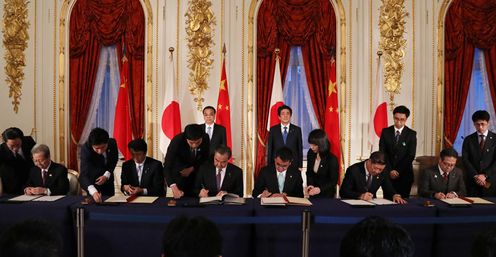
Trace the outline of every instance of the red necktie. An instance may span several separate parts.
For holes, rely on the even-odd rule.
[[[446,172],[444,172],[443,175],[442,174],[444,180],[447,181],[448,179],[448,173]]]
[[[219,169],[218,170],[216,176],[217,188],[219,192],[221,188],[221,171],[223,170]]]
[[[480,143],[479,147],[480,145],[480,151],[483,152],[484,150],[485,140],[485,136],[483,135],[478,135],[480,136],[480,140],[479,145]]]
[[[42,173],[43,186],[46,186],[47,175],[47,171],[48,170],[44,169],[43,168]]]

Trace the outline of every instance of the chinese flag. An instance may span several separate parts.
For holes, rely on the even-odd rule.
[[[119,150],[126,160],[130,159],[131,155],[128,149],[127,145],[132,139],[132,133],[130,113],[129,105],[128,82],[128,61],[124,53],[122,60],[122,69],[120,73],[120,86],[116,105],[113,136],[115,138]]]
[[[343,165],[341,155],[340,134],[338,100],[338,94],[336,82],[336,67],[335,62],[336,61],[332,60],[327,93],[326,101],[325,124],[324,129],[329,139],[331,146],[331,153],[337,157],[339,165],[338,173],[339,171],[339,178],[340,178]],[[340,183],[341,179],[338,179],[338,183]]]
[[[232,149],[231,121],[230,118],[230,109],[231,111],[230,105],[228,89],[228,85],[225,66],[225,60],[223,60],[222,67],[221,78],[218,97],[217,107],[216,124],[222,125],[226,128],[227,146]]]

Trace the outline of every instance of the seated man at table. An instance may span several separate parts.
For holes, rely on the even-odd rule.
[[[371,154],[369,159],[355,164],[347,168],[340,190],[340,194],[341,198],[358,199],[369,201],[376,197],[376,193],[380,186],[383,189],[385,198],[389,199],[397,203],[404,204],[406,202],[393,188],[388,175],[384,174],[383,171],[386,165],[384,152],[376,151]]]
[[[2,134],[3,143],[0,146],[0,177],[2,181],[3,189],[4,194],[19,195],[23,194],[23,190],[29,175],[30,168],[34,166],[31,154],[31,150],[35,143],[32,137],[28,136],[24,136],[23,132],[18,127],[12,127],[5,130]]]
[[[69,183],[67,173],[67,168],[60,164],[51,161],[50,151],[48,146],[43,144],[37,144],[31,149],[32,156],[35,166],[31,168],[27,183],[24,192],[27,195],[65,195],[69,190]]]
[[[231,152],[230,148],[224,145],[220,145],[215,148],[213,158],[213,162],[207,162],[199,168],[199,172],[197,175],[195,186],[195,193],[197,193],[199,197],[204,197],[222,195],[229,193],[235,194],[239,196],[243,196],[243,181],[242,170],[234,164],[229,163],[229,159],[231,158]]]
[[[113,173],[118,160],[118,154],[117,145],[115,139],[109,137],[109,135],[107,131],[101,128],[95,128],[91,131],[86,143],[81,147],[80,178],[81,187],[97,202],[102,202],[102,196],[112,196],[115,194],[114,185],[114,178]]]
[[[62,241],[59,232],[55,229],[54,225],[46,221],[36,220],[27,220],[16,224],[6,230],[0,237],[0,256],[17,257],[55,257],[62,256]]]
[[[128,143],[128,148],[133,158],[123,163],[121,177],[121,190],[124,194],[131,195],[139,195],[160,196],[164,196],[164,183],[162,163],[156,159],[146,156],[147,152],[147,143],[142,139],[135,139]]]
[[[164,232],[162,244],[162,257],[220,257],[222,250],[222,237],[216,225],[211,221],[201,216],[192,218],[189,218],[184,216],[180,216],[175,218],[169,223],[165,232]]]
[[[303,189],[302,184],[303,182],[301,173],[296,167],[291,165],[293,158],[292,150],[286,147],[283,147],[276,151],[274,162],[268,166],[262,168],[256,180],[252,194],[253,197],[278,197],[284,195],[295,197],[303,197]]]
[[[194,185],[199,167],[207,161],[209,154],[209,141],[208,136],[202,128],[201,125],[195,124],[190,124],[185,127],[184,132],[175,136],[171,141],[168,147],[164,162],[164,175],[167,185],[172,189],[173,197],[177,199],[183,196],[196,196],[194,193]]]
[[[408,232],[400,226],[388,221],[381,217],[371,216],[354,225],[346,234],[341,242],[340,251],[340,257],[347,257],[412,257],[415,252],[415,246]]]
[[[427,169],[423,173],[419,188],[419,195],[423,197],[429,197],[437,199],[455,198],[466,195],[466,190],[462,171],[455,166],[458,158],[458,154],[454,149],[450,148],[448,149],[443,149],[440,154],[438,165]]]

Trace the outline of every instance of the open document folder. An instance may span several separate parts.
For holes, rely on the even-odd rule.
[[[245,199],[235,194],[229,193],[227,194],[209,197],[203,197],[199,199],[199,203],[202,204],[208,205],[209,204],[214,204],[212,205],[218,204],[237,205],[241,205],[245,204]]]
[[[262,197],[261,200],[261,205],[266,206],[284,206],[288,205],[307,206],[311,206],[312,204],[309,200],[305,198],[293,197],[283,196],[285,197]]]
[[[358,207],[372,207],[378,205],[390,205],[397,204],[391,200],[379,198],[375,198],[373,199],[368,201],[355,199],[342,199],[341,201],[353,206]]]
[[[139,196],[133,195],[129,196],[123,195],[115,195],[104,201],[107,203],[146,203],[150,204],[154,202],[154,201],[158,199],[158,197],[152,196]]]

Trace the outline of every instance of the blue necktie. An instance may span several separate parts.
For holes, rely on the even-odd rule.
[[[284,130],[283,133],[283,139],[285,145],[286,143],[288,134],[287,127],[284,127],[283,130]]]
[[[278,172],[278,182],[279,192],[282,193],[284,188],[285,177],[283,173],[282,172]]]
[[[398,129],[395,134],[395,144],[398,144],[400,136],[400,132]]]

